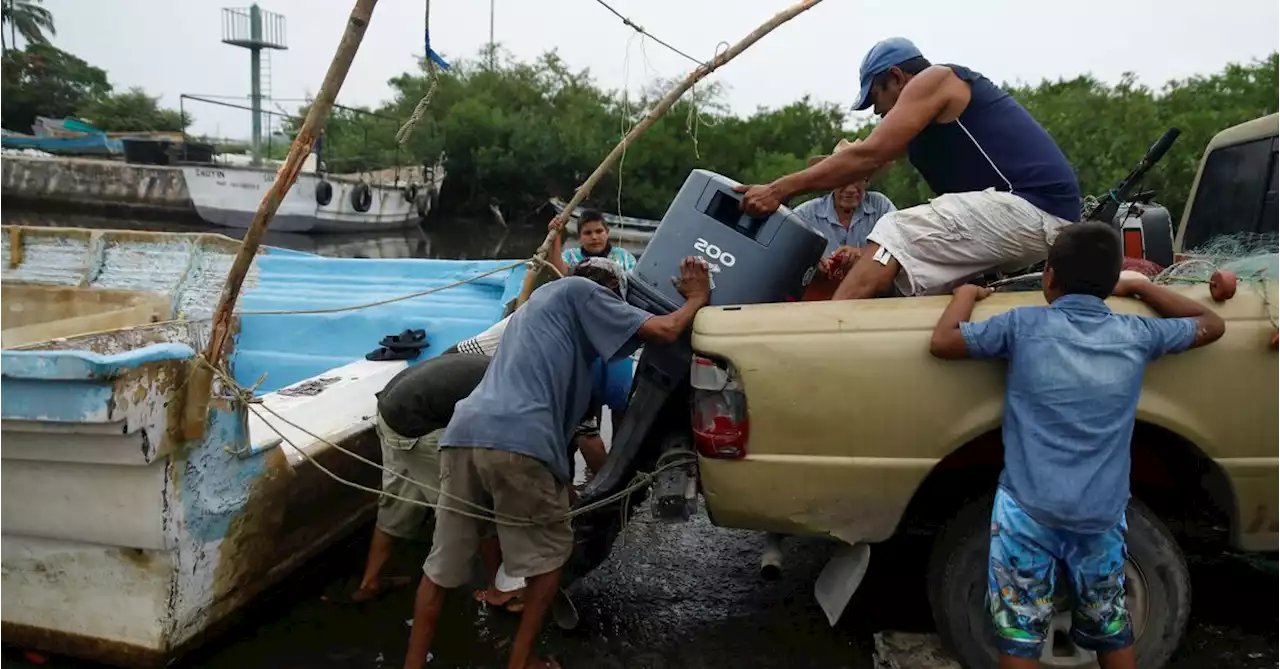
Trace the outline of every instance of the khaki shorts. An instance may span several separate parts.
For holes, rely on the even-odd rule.
[[[382,475],[382,491],[401,497],[435,505],[440,484],[440,472],[438,442],[443,430],[437,430],[418,438],[403,437],[390,428],[379,414],[375,424],[379,438],[384,467],[410,479],[431,486],[431,491],[384,471]],[[405,539],[418,539],[427,537],[427,524],[432,515],[432,508],[382,496],[379,499],[376,525],[378,529],[394,537]]]
[[[568,488],[560,483],[543,463],[525,455],[485,448],[465,447],[447,447],[441,450],[441,509],[437,519],[431,551],[423,567],[424,574],[440,587],[455,588],[469,582],[472,572],[472,558],[477,554],[480,538],[487,528],[496,528],[506,572],[515,578],[530,578],[561,568],[572,554],[573,532],[565,515],[569,509]],[[534,526],[514,526],[484,521],[449,511],[454,508],[484,514],[477,509],[453,499],[461,498],[505,516],[531,520]]]
[[[1043,261],[1059,231],[1072,223],[1042,211],[1018,195],[989,189],[984,191],[944,194],[922,205],[887,213],[877,221],[867,240],[881,247],[903,267],[895,279],[895,287],[901,295],[945,295],[970,278],[995,269],[1018,269]]]

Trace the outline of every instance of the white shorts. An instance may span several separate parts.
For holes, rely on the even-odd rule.
[[[883,248],[902,268],[895,280],[895,286],[902,295],[943,295],[974,276],[999,268],[1010,270],[1028,266],[1044,260],[1059,231],[1072,222],[1049,215],[1015,194],[989,190],[941,195],[922,205],[887,213],[878,220],[867,239]]]

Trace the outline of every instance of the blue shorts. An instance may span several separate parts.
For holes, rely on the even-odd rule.
[[[605,363],[601,360],[597,359],[593,366],[592,372],[593,382],[593,404],[604,405],[615,411],[621,411],[626,409],[632,384],[635,361],[628,357],[611,363]]]
[[[1049,528],[1032,519],[1003,488],[996,495],[992,518],[990,542],[988,600],[1000,652],[1024,658],[1039,658],[1054,615],[1054,601],[1059,578],[1067,578],[1074,601],[1072,620],[1072,638],[1079,647],[1095,651],[1120,650],[1133,644],[1133,638],[1124,590],[1126,553],[1124,538],[1127,526],[1123,516],[1114,528],[1102,533],[1084,534]]]

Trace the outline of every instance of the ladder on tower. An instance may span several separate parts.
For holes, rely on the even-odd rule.
[[[262,54],[260,73],[261,123],[266,141],[268,154],[270,151],[275,130],[273,123],[274,116],[270,110],[272,106],[272,50],[268,49]]]

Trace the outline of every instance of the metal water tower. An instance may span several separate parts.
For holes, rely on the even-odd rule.
[[[262,59],[262,49],[286,50],[286,23],[283,15],[260,9],[256,3],[247,8],[223,8],[222,13],[222,43],[249,49],[251,57],[251,89],[253,165],[261,164],[262,122],[262,100],[264,96]]]

